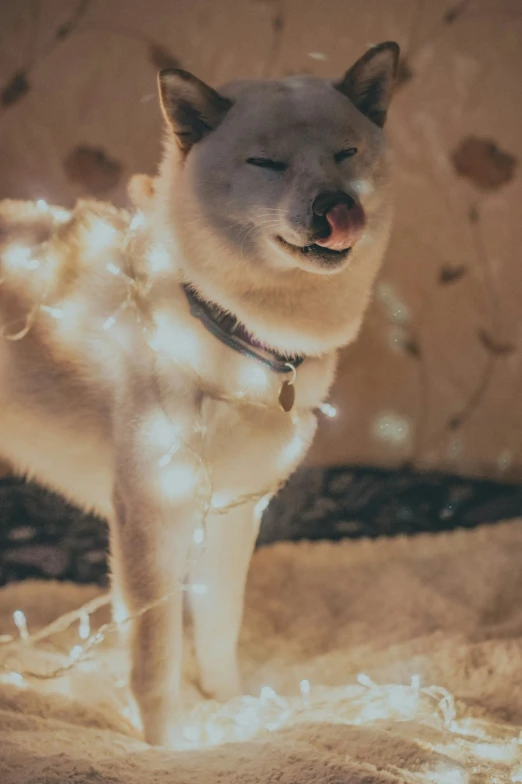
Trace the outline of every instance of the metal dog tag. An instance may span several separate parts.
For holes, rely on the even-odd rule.
[[[282,384],[279,393],[278,399],[279,405],[282,410],[287,413],[291,411],[293,407],[295,400],[295,390],[293,384],[293,380],[289,381],[285,380]]]

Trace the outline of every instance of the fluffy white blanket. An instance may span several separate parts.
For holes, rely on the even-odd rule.
[[[472,531],[407,539],[330,543],[279,544],[256,552],[251,570],[240,650],[247,690],[258,698],[243,698],[223,707],[202,700],[194,684],[194,665],[189,645],[186,657],[187,701],[189,716],[186,748],[174,751],[146,746],[133,726],[125,683],[126,656],[111,636],[94,649],[92,657],[58,679],[38,680],[11,674],[6,670],[45,672],[80,642],[77,623],[37,645],[1,645],[0,700],[0,780],[1,784],[41,783],[137,784],[248,783],[308,784],[312,782],[441,782],[445,784],[522,783],[522,525],[516,522]],[[8,586],[0,591],[0,634],[18,634],[11,615],[16,608],[25,611],[30,633],[95,596],[96,589],[60,584],[31,582]],[[90,618],[93,631],[104,619],[104,609]]]

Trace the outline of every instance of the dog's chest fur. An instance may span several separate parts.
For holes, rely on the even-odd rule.
[[[210,471],[216,500],[223,503],[245,494],[271,490],[296,467],[312,440],[316,424],[313,408],[324,398],[333,374],[334,356],[306,360],[298,372],[296,383],[296,409],[291,415],[279,410],[277,400],[282,377],[220,343],[189,313],[175,259],[170,259],[171,269],[160,271],[147,288],[146,315],[154,325],[153,350],[145,339],[140,319],[132,303],[126,306],[130,280],[123,273],[131,268],[138,278],[144,255],[165,261],[164,250],[148,234],[130,232],[128,216],[105,205],[80,203],[69,221],[57,222],[53,210],[39,212],[34,205],[5,201],[0,208],[0,251],[1,255],[0,314],[5,336],[0,342],[0,453],[18,470],[57,490],[81,506],[110,516],[112,508],[114,418],[125,408],[127,398],[136,383],[145,384],[147,402],[140,417],[129,416],[128,428],[143,428],[143,450],[150,449],[159,455],[169,452],[169,430],[160,424],[166,420],[181,421],[189,433],[190,447]],[[29,313],[32,321],[26,335],[18,340],[10,339],[25,326]]]

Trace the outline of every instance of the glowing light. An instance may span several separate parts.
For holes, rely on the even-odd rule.
[[[122,715],[129,720],[132,725],[140,732],[143,730],[143,727],[140,714],[138,709],[136,705],[127,705],[122,710]]]
[[[108,248],[115,243],[118,232],[114,227],[102,220],[97,220],[86,235],[86,242],[88,249],[91,253],[100,253]]]
[[[400,326],[392,326],[388,332],[388,342],[390,347],[395,350],[403,352],[408,343],[409,334],[404,327]]]
[[[163,412],[157,411],[148,416],[144,421],[140,431],[143,442],[147,447],[155,447],[162,452],[165,451],[167,454],[162,456],[159,462],[160,466],[165,466],[169,464],[174,454],[180,447],[180,441],[182,430],[180,423],[171,421]]]
[[[43,305],[39,308],[52,316],[52,318],[59,320],[63,318],[64,314],[62,309],[54,307]]]
[[[5,683],[17,686],[21,688],[26,687],[25,681],[22,675],[19,672],[14,671],[7,673],[0,676],[1,681]]]
[[[125,606],[122,601],[117,598],[118,597],[113,597],[112,606],[112,615],[114,623],[120,628],[128,618],[128,614]]]
[[[59,223],[64,223],[70,220],[71,214],[68,210],[61,208],[53,208],[52,212],[52,216],[55,221]]]
[[[389,318],[392,322],[400,324],[408,323],[410,320],[410,313],[405,303],[398,297],[392,284],[382,281],[378,285],[376,290],[378,298],[385,307]]]
[[[330,418],[334,418],[337,416],[338,412],[336,407],[328,403],[323,403],[319,406],[319,410],[327,417]]]
[[[434,784],[467,784],[469,778],[467,773],[461,769],[454,768],[452,769],[429,771],[425,772],[424,776],[427,781],[434,782]]]
[[[91,632],[90,625],[90,619],[88,613],[82,613],[80,619],[79,628],[78,632],[80,639],[85,640],[89,637]]]
[[[161,272],[171,268],[171,262],[170,257],[166,249],[161,245],[154,245],[147,254],[147,258],[152,272]]]
[[[31,249],[25,246],[19,245],[12,245],[3,251],[3,255],[4,263],[13,268],[26,268],[31,258]]]
[[[196,480],[194,469],[187,465],[179,464],[177,465],[166,466],[160,474],[158,482],[162,494],[170,501],[179,501],[191,494],[195,488]]]
[[[509,743],[494,743],[488,742],[474,743],[473,750],[476,755],[483,759],[508,763],[513,762],[519,758],[520,751],[519,744],[515,739]]]
[[[326,61],[328,58],[326,54],[319,52],[311,52],[307,55],[312,59],[318,61]]]
[[[121,274],[121,270],[114,264],[111,262],[106,265],[106,268],[112,275],[117,276]]]
[[[110,330],[116,323],[117,319],[114,315],[112,315],[106,319],[103,324],[103,330],[106,331]]]
[[[309,680],[304,679],[300,681],[300,690],[305,706],[309,707],[311,703],[310,700],[310,696],[311,688]]]
[[[522,784],[522,769],[520,765],[520,738],[517,731],[484,719],[467,718],[460,722],[455,721],[455,705],[451,694],[439,687],[421,688],[419,675],[412,675],[411,685],[378,685],[362,672],[357,678],[360,685],[329,687],[318,686],[313,698],[309,680],[304,678],[299,684],[300,696],[285,697],[267,684],[260,689],[259,697],[240,696],[223,703],[203,700],[194,707],[183,730],[183,739],[176,744],[179,749],[186,748],[186,742],[202,748],[228,742],[244,741],[255,738],[261,730],[273,731],[310,722],[328,724],[340,723],[352,726],[368,725],[385,720],[399,722],[396,726],[399,733],[402,721],[408,721],[408,736],[419,726],[419,736],[413,736],[434,753],[429,757],[430,767],[415,768],[406,780],[427,784],[468,784],[472,777],[467,771],[480,771],[489,782],[509,780],[513,784]],[[106,601],[107,597],[98,597],[74,613],[70,612],[48,625],[49,636],[64,632],[77,619],[86,626],[86,618]],[[121,705],[120,712],[140,731],[141,723],[135,704],[118,692],[127,688],[127,680],[113,673],[109,684]],[[31,671],[47,668],[49,660],[49,646],[25,645],[23,660],[30,654],[32,658]],[[73,645],[64,666],[72,667],[69,677],[74,679],[74,669],[83,662],[87,646]],[[96,682],[103,678],[110,648],[106,648],[100,659],[90,658],[89,670]],[[0,673],[0,682],[27,688],[23,670],[19,669]],[[202,597],[207,594],[207,586],[200,583],[184,586],[185,590]],[[82,665],[80,679],[69,687],[76,694],[75,686],[85,685],[86,670]],[[100,641],[109,638],[100,630],[91,638]],[[117,645],[112,652],[120,663],[121,651]],[[38,689],[38,681],[31,681],[31,688]],[[20,652],[23,643],[17,642]]]
[[[49,211],[49,206],[45,199],[38,199],[36,202],[36,206],[39,211],[44,212],[45,212]]]
[[[19,632],[20,636],[22,640],[26,640],[29,636],[26,618],[25,613],[21,610],[18,609],[13,612],[13,620]]]
[[[205,532],[203,528],[196,528],[193,534],[193,543],[197,545],[200,545],[204,543],[205,539]]]
[[[145,226],[146,222],[143,212],[137,211],[131,220],[129,225],[131,230],[134,231]]]
[[[213,494],[211,501],[211,505],[213,509],[223,509],[229,505],[234,498],[228,493],[222,492],[218,492]]]
[[[172,313],[160,312],[154,316],[156,329],[154,333],[148,340],[150,347],[155,351],[164,354],[177,362],[190,364],[199,362],[201,354],[201,344],[196,334],[179,323]]]
[[[407,417],[401,416],[393,412],[387,412],[378,416],[374,422],[372,430],[375,437],[392,445],[400,445],[405,443],[409,440],[411,433],[411,428],[410,421]]]
[[[260,701],[265,702],[270,698],[277,696],[276,693],[272,687],[268,686],[262,686],[260,692]]]
[[[205,584],[201,584],[195,583],[188,586],[189,591],[194,594],[199,595],[206,595],[208,592],[208,588]]]
[[[255,507],[254,512],[256,519],[260,519],[266,509],[269,505],[271,499],[271,495],[267,493],[267,495],[263,497],[256,503]]]
[[[263,685],[260,691],[259,700],[262,706],[264,706],[270,703],[275,704],[284,709],[288,706],[286,700],[279,695],[273,688],[267,685]],[[259,718],[255,716],[255,711],[250,711],[250,720],[254,719],[256,724],[260,726]]]
[[[374,186],[369,180],[365,179],[355,179],[350,182],[350,186],[358,195],[363,196],[371,194],[374,190]]]
[[[170,464],[172,458],[175,453],[179,448],[178,446],[174,446],[164,455],[158,460],[158,467],[163,468]]]
[[[363,673],[359,673],[356,678],[358,682],[358,683],[367,688],[372,688],[376,685],[369,676]]]

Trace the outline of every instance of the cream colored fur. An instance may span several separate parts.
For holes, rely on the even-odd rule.
[[[0,206],[0,314],[6,339],[0,341],[0,453],[19,472],[106,516],[110,523],[114,590],[117,602],[131,615],[162,597],[166,599],[131,622],[132,685],[148,742],[174,744],[181,728],[180,684],[182,584],[206,585],[207,593],[190,595],[202,691],[225,700],[241,689],[236,650],[247,571],[259,524],[258,500],[290,475],[307,451],[316,430],[316,407],[325,399],[334,376],[337,349],[356,337],[384,251],[390,226],[389,155],[382,133],[357,91],[362,78],[356,70],[347,89],[314,80],[231,86],[221,104],[198,83],[175,71],[162,77],[163,108],[172,127],[158,179],[133,181],[132,196],[145,215],[144,225],[108,205],[81,201],[69,217],[44,205],[5,201]],[[311,199],[321,187],[351,190],[366,211],[367,232],[335,272],[286,254],[275,235],[298,243],[307,233]],[[280,352],[308,355],[296,374],[296,406],[290,415],[278,409],[280,376],[222,344],[191,315],[180,282],[191,283],[201,295],[234,313],[255,336]],[[249,143],[275,155],[295,154],[295,176],[267,179],[244,162]],[[378,109],[385,112],[397,53],[383,48],[367,59],[363,76],[384,85]],[[358,145],[361,157],[350,166],[331,164],[329,145]],[[204,550],[194,555],[192,541],[211,490],[213,506],[206,520],[207,541]],[[147,296],[135,306],[122,307],[135,280]],[[35,315],[24,338],[12,340],[30,314]],[[221,515],[219,508],[245,496],[252,497]],[[180,105],[191,135],[180,131]],[[249,96],[254,96],[259,117],[253,119]],[[227,105],[227,117],[216,116]],[[242,193],[253,193],[248,204]],[[222,186],[228,195],[216,196]]]

